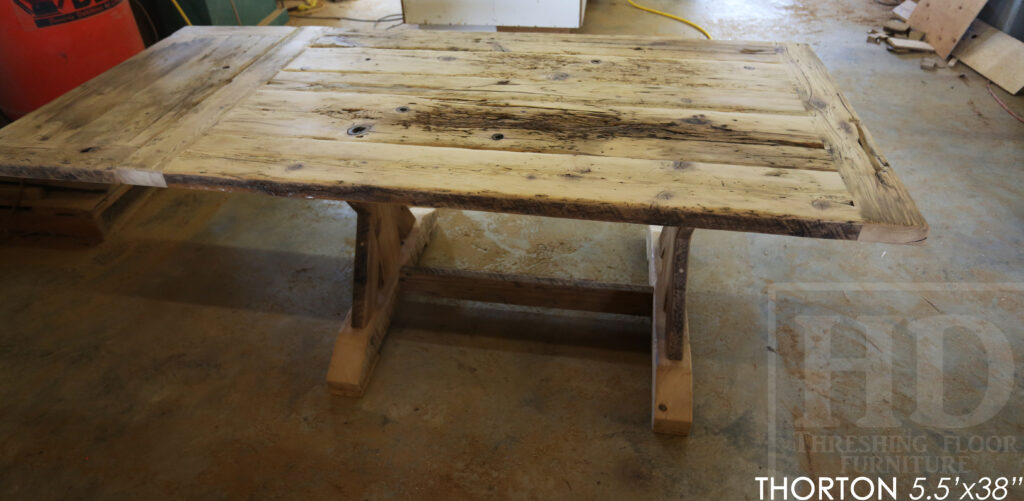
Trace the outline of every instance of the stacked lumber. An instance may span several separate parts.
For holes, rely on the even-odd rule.
[[[925,32],[913,28],[907,20],[910,12],[914,10],[916,4],[912,0],[907,0],[892,11],[899,17],[887,20],[880,29],[874,29],[868,32],[868,41],[879,44],[884,42],[890,52],[899,53],[919,52],[924,53],[930,53],[935,52],[935,48],[929,43],[925,41]]]
[[[938,58],[924,58],[921,64],[922,69],[930,70],[945,66],[951,67],[961,61],[1011,94],[1017,94],[1024,86],[1024,43],[975,18],[985,5],[986,0],[955,0],[943,2],[930,1],[919,4],[911,0],[907,0],[893,9],[895,17],[884,24],[881,30],[875,29],[868,32],[868,41],[878,44],[885,43],[889,51],[896,53],[910,53],[935,54]]]
[[[154,188],[74,182],[33,180],[5,177],[0,177],[0,234],[21,236],[40,235],[68,237],[87,242],[101,242],[151,194]]]

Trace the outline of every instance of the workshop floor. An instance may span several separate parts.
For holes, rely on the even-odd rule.
[[[886,20],[889,8],[870,0],[646,1],[696,20],[720,39],[807,41],[819,54],[867,125],[932,226],[923,246],[889,246],[712,231],[695,232],[688,289],[695,377],[695,427],[688,439],[651,434],[649,328],[647,320],[408,301],[401,304],[367,394],[361,399],[331,397],[323,383],[333,340],[349,304],[354,214],[344,203],[169,190],[158,193],[109,241],[94,248],[54,248],[17,241],[0,242],[0,499],[631,499],[757,499],[756,475],[898,476],[905,487],[943,457],[954,457],[951,473],[966,477],[1020,474],[1024,424],[1024,127],[996,105],[979,76],[963,66],[923,72],[916,56],[896,56],[865,40],[866,31]],[[645,282],[643,227],[468,213],[446,213],[425,259],[433,264],[554,276]],[[623,0],[590,0],[583,32],[698,36],[686,26],[630,8]],[[833,357],[872,358],[871,378],[887,374],[890,384],[866,384],[864,372],[837,373],[816,396],[822,376],[801,369],[822,356],[806,348],[822,340],[808,332],[823,316],[838,319],[831,332]],[[353,0],[325,7],[316,14],[375,18],[400,11],[399,1]],[[833,423],[810,413],[804,398],[831,401]],[[883,438],[859,449],[827,447],[849,437]],[[970,437],[1011,436],[978,453]],[[944,394],[939,411],[922,403],[936,388]],[[873,455],[910,458],[898,464],[870,464]],[[893,451],[892,437],[906,437],[914,446]],[[996,92],[1020,113],[1024,99]],[[367,23],[315,21],[370,30]],[[1024,499],[1020,487],[1007,499]]]

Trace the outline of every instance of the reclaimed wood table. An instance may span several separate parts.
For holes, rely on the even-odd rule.
[[[896,243],[920,242],[928,226],[894,172],[821,63],[807,45],[693,40],[657,37],[399,31],[358,33],[315,27],[188,27],[0,131],[0,175],[164,187],[261,192],[269,195],[347,200],[358,213],[352,308],[339,335],[328,373],[328,385],[339,394],[361,395],[377,357],[400,288],[442,296],[653,316],[653,426],[655,431],[686,434],[692,421],[692,376],[685,303],[688,246],[694,227],[809,237]],[[650,225],[651,287],[424,269],[413,266],[427,241],[435,213],[409,206],[467,209]]]

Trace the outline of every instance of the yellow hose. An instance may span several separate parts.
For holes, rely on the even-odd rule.
[[[171,0],[171,1],[176,8],[183,19],[187,25],[192,26],[192,24],[180,5],[177,0]]]
[[[711,35],[703,28],[695,23],[684,18],[636,4],[633,0],[626,0],[629,4],[638,9],[659,15],[681,22],[690,26],[702,33],[708,40],[712,39]]]

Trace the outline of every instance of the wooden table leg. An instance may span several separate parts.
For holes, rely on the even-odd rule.
[[[652,326],[652,427],[655,432],[682,435],[688,435],[693,420],[692,365],[687,317],[685,307],[686,274],[690,239],[693,228],[659,227],[651,226],[648,236],[651,284],[654,288]]]
[[[349,396],[361,396],[378,357],[381,344],[386,333],[398,294],[402,267],[414,265],[425,247],[436,220],[436,212],[430,209],[409,209],[401,205],[352,203],[358,215],[353,297],[353,306],[336,341],[327,377],[329,386],[334,393]],[[651,285],[653,289],[652,348],[652,427],[655,432],[688,435],[692,422],[693,405],[692,390],[692,368],[687,318],[685,308],[686,268],[692,228],[659,227],[651,226],[648,235]]]
[[[380,348],[387,331],[398,293],[401,268],[406,265],[415,264],[426,245],[436,220],[436,212],[432,209],[410,209],[402,204],[350,203],[357,214],[357,231],[353,278],[353,305],[336,340],[327,376],[328,385],[334,393],[347,396],[361,396],[377,360]]]

